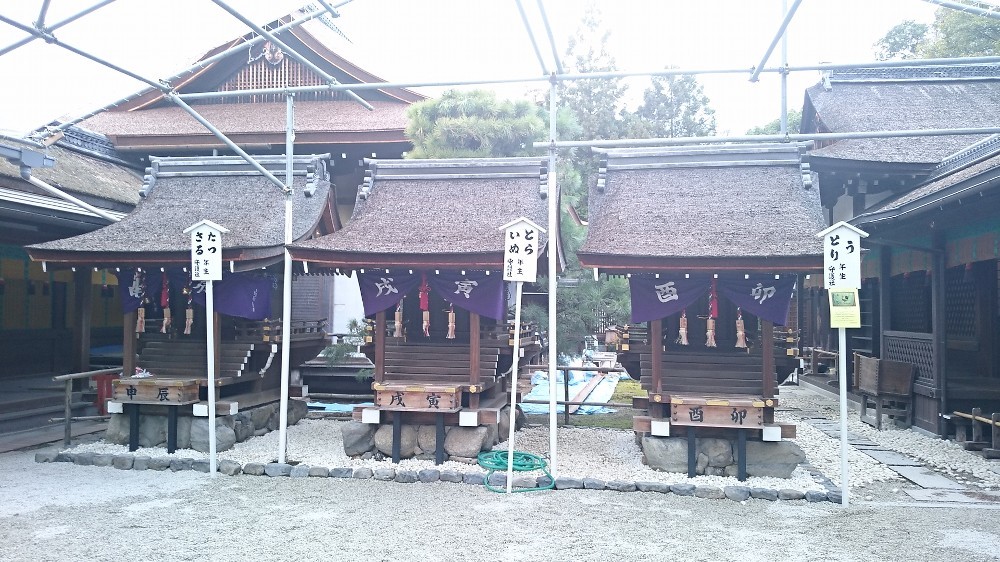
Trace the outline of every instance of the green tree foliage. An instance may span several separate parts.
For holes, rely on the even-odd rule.
[[[876,49],[876,58],[881,61],[897,59],[911,59],[919,57],[918,50],[920,46],[926,39],[929,28],[926,24],[917,23],[911,20],[906,20],[890,29],[875,45]]]
[[[653,78],[651,86],[645,90],[642,103],[636,112],[642,130],[638,131],[640,137],[681,137],[714,135],[716,128],[714,110],[709,107],[709,101],[703,90],[703,86],[697,82],[694,76],[666,76]]]
[[[905,21],[895,26],[881,39],[875,44],[878,60],[920,58],[939,58],[993,56],[1000,54],[1000,20],[949,8],[941,7],[935,12],[935,19],[930,27],[910,21]],[[995,5],[982,2],[968,2],[970,5],[985,9],[996,9]]]
[[[407,137],[414,143],[414,148],[407,156],[411,158],[436,158],[526,156],[540,153],[531,146],[535,141],[544,139],[547,128],[547,118],[544,110],[526,100],[516,101],[498,100],[494,92],[482,90],[467,91],[449,90],[439,98],[427,100],[411,106],[408,113],[409,121],[406,131]]]
[[[746,135],[772,135],[780,133],[780,117],[762,126],[754,127],[747,131]],[[793,110],[788,112],[787,117],[787,133],[791,134],[798,133],[800,129],[802,114],[801,110]]]

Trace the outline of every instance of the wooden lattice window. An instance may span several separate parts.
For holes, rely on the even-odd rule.
[[[930,272],[916,271],[906,275],[897,275],[892,278],[890,295],[891,305],[891,329],[908,332],[931,333],[932,325],[930,310],[931,296]]]
[[[304,86],[317,86],[327,84],[324,80],[300,62],[285,56],[276,65],[262,57],[237,70],[232,76],[216,90],[221,91],[235,91],[268,88],[282,88]],[[284,93],[256,94],[206,100],[205,103],[244,103],[285,102]],[[296,99],[302,101],[325,100],[346,100],[345,92],[324,90],[317,92],[303,92],[296,94]]]
[[[946,333],[949,338],[973,338],[977,337],[976,306],[976,285],[973,269],[960,266],[946,269],[945,282],[945,291]]]

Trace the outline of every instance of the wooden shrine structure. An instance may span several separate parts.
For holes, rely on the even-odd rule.
[[[805,146],[793,144],[752,144],[698,147],[602,150],[601,170],[590,192],[590,224],[587,238],[578,254],[581,264],[608,275],[623,275],[629,277],[633,322],[646,322],[645,339],[629,338],[628,353],[640,356],[642,386],[648,391],[648,400],[636,401],[649,414],[634,418],[635,432],[656,436],[687,435],[693,444],[694,436],[738,432],[743,438],[774,440],[794,435],[794,428],[774,425],[774,408],[778,402],[775,374],[773,324],[784,324],[797,273],[818,272],[822,267],[821,245],[814,235],[824,228],[817,191],[802,157]]]
[[[862,263],[862,329],[848,331],[849,352],[915,366],[907,423],[930,434],[946,436],[952,431],[947,422],[955,412],[1000,412],[1000,325],[998,239],[997,175],[998,139],[984,135],[954,135],[890,139],[851,139],[822,144],[809,154],[829,222],[846,221],[870,233]],[[864,68],[837,70],[806,92],[802,132],[833,132],[884,129],[929,129],[994,126],[1000,119],[1000,64],[880,69]],[[821,310],[806,306],[804,345],[830,348]],[[820,288],[808,288],[818,306],[826,300]]]
[[[226,401],[223,413],[278,400],[281,359],[279,341],[291,337],[291,365],[312,358],[328,344],[321,322],[292,323],[292,334],[281,333],[281,299],[285,193],[239,157],[155,158],[143,184],[142,199],[134,211],[117,223],[79,236],[27,246],[32,259],[52,269],[108,270],[119,276],[119,294],[124,312],[122,378],[113,382],[112,413],[127,404],[188,405],[208,399],[206,338],[214,339],[217,397]],[[300,240],[335,231],[340,224],[331,192],[326,155],[294,156],[293,209],[293,239]],[[203,286],[190,280],[191,240],[184,230],[199,220],[209,220],[230,230],[222,239],[223,280],[215,283],[215,332],[206,334]],[[258,159],[271,172],[280,176],[287,163],[282,156]]]
[[[508,326],[508,292],[502,279],[504,241],[501,226],[523,216],[540,225],[546,224],[547,164],[542,158],[484,158],[428,160],[367,160],[368,169],[351,220],[336,233],[291,245],[294,260],[308,263],[308,269],[352,275],[359,280],[366,314],[374,326],[372,344],[365,349],[374,363],[375,407],[355,409],[356,418],[367,423],[432,423],[467,426],[494,425],[515,384],[518,373],[511,373],[513,337],[521,339],[521,366],[537,362],[543,349],[531,331]],[[544,260],[548,251],[559,251],[541,232],[533,259]]]

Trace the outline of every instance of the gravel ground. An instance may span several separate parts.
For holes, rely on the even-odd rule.
[[[335,478],[209,477],[203,473],[135,471],[60,463],[35,463],[33,450],[0,454],[0,560],[65,560],[127,558],[145,560],[227,560],[236,559],[469,560],[504,559],[655,560],[677,557],[686,560],[954,560],[1000,560],[1000,533],[995,526],[998,504],[934,504],[914,502],[903,491],[911,486],[886,467],[852,449],[852,505],[848,508],[828,502],[704,499],[673,494],[579,490],[497,495],[481,486],[440,482],[416,484]],[[559,434],[561,475],[640,481],[680,482],[711,486],[737,485],[736,479],[657,473],[644,467],[630,431],[565,427]],[[839,472],[839,440],[832,439],[803,420],[821,417],[836,419],[837,403],[806,389],[783,388],[781,418],[798,423],[797,443],[806,451],[809,466],[798,469],[791,480],[751,479],[745,485],[771,488],[822,489],[827,476],[835,482]],[[1000,490],[1000,476],[983,460],[948,442],[901,430],[876,431],[851,417],[850,431],[921,460],[972,487]],[[339,421],[306,420],[289,429],[289,460],[316,466],[383,466],[387,464],[347,459],[341,451]],[[219,457],[245,463],[270,461],[275,456],[277,437],[275,433],[239,444]],[[520,431],[515,438],[516,449],[542,453],[549,443],[545,426]],[[122,454],[126,448],[95,442],[73,450]],[[398,468],[431,468],[425,461],[404,461]],[[450,462],[446,467],[469,473],[477,467]],[[138,454],[165,456],[165,449],[143,449]],[[182,456],[200,456],[185,449]]]

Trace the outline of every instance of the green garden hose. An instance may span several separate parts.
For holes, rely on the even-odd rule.
[[[513,451],[513,471],[518,472],[541,470],[548,478],[548,484],[541,487],[512,489],[513,492],[523,492],[548,490],[554,488],[554,479],[546,469],[547,465],[546,461],[539,456],[527,452]],[[490,485],[490,477],[497,471],[506,471],[508,466],[508,451],[489,451],[478,454],[478,464],[488,470],[484,478],[484,485],[491,491],[499,493],[506,493],[506,489],[499,489]]]

